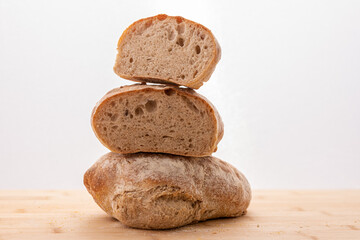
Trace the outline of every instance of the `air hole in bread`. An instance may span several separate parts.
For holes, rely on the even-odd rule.
[[[116,130],[118,127],[119,126],[115,125],[111,127],[112,129]]]
[[[168,31],[168,40],[171,41],[175,38],[175,34],[173,30],[169,30],[171,31]]]
[[[195,78],[198,73],[198,71],[196,69],[193,75],[193,78]]]
[[[195,49],[196,53],[196,54],[200,54],[201,50],[199,45],[196,45]]]
[[[130,58],[129,61],[131,64],[133,62],[133,58]]]
[[[131,120],[133,117],[133,115],[131,113],[130,116]]]
[[[199,111],[198,109],[193,102],[186,97],[184,96],[182,96],[183,101],[184,101],[189,108],[190,109],[193,111],[198,113]]]
[[[102,128],[104,129],[102,130],[107,131],[107,128],[105,127]]]
[[[179,35],[185,32],[185,27],[184,23],[180,24],[179,24],[176,29]]]
[[[204,48],[205,49],[207,49],[209,47],[205,45]]]
[[[139,35],[142,35],[144,31],[152,25],[152,20],[148,20],[147,22],[141,25],[137,31],[138,36]],[[135,27],[133,31],[137,29]]]
[[[189,144],[189,148],[193,148],[193,144]]]
[[[191,138],[187,141],[192,142],[192,139]]]
[[[156,111],[157,106],[157,102],[152,100],[148,100],[145,105],[145,107],[147,111],[148,112],[152,112]]]
[[[200,36],[201,40],[204,40],[205,39],[205,35],[203,34]]]
[[[129,112],[128,110],[125,110],[124,115],[127,116],[128,116]]]
[[[182,47],[184,46],[184,39],[180,37],[180,39],[179,37],[176,43],[178,45]]]
[[[185,77],[186,76],[182,74],[180,77],[182,78],[180,79],[184,79]]]
[[[164,92],[167,96],[171,96],[175,94],[175,90],[171,89],[165,89]]]
[[[174,49],[170,48],[169,47],[168,52],[170,52]]]
[[[164,135],[166,136],[162,136],[162,138],[173,138],[170,136]]]
[[[135,109],[135,114],[136,116],[140,116],[143,115],[144,112],[143,111],[142,106],[141,108],[140,106]]]
[[[118,114],[115,113],[115,114],[111,116],[111,121],[113,121],[113,122],[117,120],[118,118]]]
[[[110,104],[111,107],[114,107],[116,104],[113,100]]]

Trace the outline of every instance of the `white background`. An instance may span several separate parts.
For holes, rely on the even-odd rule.
[[[222,47],[222,57],[211,79],[198,91],[213,102],[222,116],[225,124],[225,135],[214,155],[233,164],[247,176],[253,188],[297,188],[360,188],[360,1],[155,1],[64,1],[0,1],[0,189],[40,189],[83,188],[82,176],[88,167],[107,151],[98,141],[92,132],[89,122],[92,107],[108,90],[131,82],[118,78],[112,70],[116,54],[116,44],[123,30],[137,19],[163,13],[182,16],[198,22],[211,29]]]

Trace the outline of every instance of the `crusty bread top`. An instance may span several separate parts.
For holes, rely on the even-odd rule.
[[[89,192],[102,209],[125,224],[132,227],[154,229],[162,229],[176,227],[195,222],[213,218],[241,216],[245,213],[251,198],[251,190],[248,182],[244,175],[231,165],[215,157],[187,157],[164,154],[142,153],[124,155],[115,153],[108,153],[100,158],[84,175],[84,184]],[[173,215],[174,212],[174,216],[166,221],[168,214]]]
[[[129,26],[122,34],[118,42],[118,53],[114,69],[115,73],[126,79],[137,81],[142,81],[160,83],[170,83],[196,89],[202,86],[210,77],[221,57],[221,49],[219,44],[209,29],[197,23],[179,16],[168,16],[164,14],[138,20]],[[151,38],[154,33],[157,40],[165,34],[167,40],[164,45],[145,39]],[[145,31],[147,37],[141,38],[144,42],[140,45],[136,45],[133,40],[134,38],[138,39]],[[149,30],[153,25],[160,26],[154,29]],[[132,49],[127,49],[129,44],[133,44]],[[148,48],[152,49],[151,53],[144,49]],[[129,50],[131,54],[135,56],[129,56]],[[205,42],[208,42],[203,46],[201,45]],[[141,68],[149,69],[146,71]],[[140,68],[142,71],[138,72]]]

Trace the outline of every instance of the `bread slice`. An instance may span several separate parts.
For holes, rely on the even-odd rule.
[[[188,224],[213,218],[241,216],[245,214],[251,198],[251,191],[250,186],[244,175],[231,165],[215,157],[187,157],[165,154],[141,153],[124,155],[115,153],[108,153],[100,158],[84,175],[84,184],[98,205],[107,213],[126,225],[134,228],[153,229],[165,229],[178,227]]]
[[[217,149],[217,145],[223,135],[223,123],[217,111],[207,99],[189,88],[179,88],[174,86],[154,85],[145,85],[135,84],[114,89],[106,94],[96,105],[92,113],[91,122],[93,130],[98,138],[109,150],[119,153],[152,152],[157,152],[188,156],[205,156],[210,155]]]
[[[125,30],[118,42],[118,52],[114,68],[115,73],[123,78],[136,81],[142,81],[160,83],[170,83],[196,89],[202,86],[210,77],[221,56],[221,50],[217,41],[209,29],[199,24],[178,16],[174,17],[162,14],[156,16],[143,19],[136,21]]]

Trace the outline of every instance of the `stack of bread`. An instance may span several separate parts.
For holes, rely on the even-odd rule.
[[[181,17],[172,17],[163,14],[139,20],[128,27],[122,35],[118,43],[118,53],[114,70],[120,77],[142,83],[122,87],[111,90],[97,103],[92,113],[91,120],[93,131],[101,143],[111,151],[100,158],[84,175],[84,184],[98,205],[107,213],[129,227],[147,229],[167,229],[218,217],[235,217],[245,214],[251,198],[250,186],[243,174],[229,164],[211,155],[217,150],[217,145],[223,136],[223,123],[215,107],[204,97],[194,91],[210,78],[221,55],[220,47],[210,30],[201,25]]]

